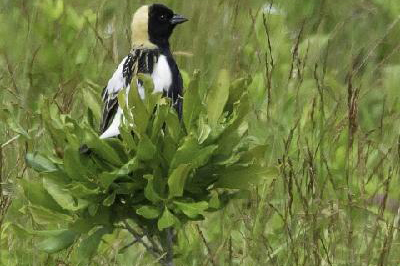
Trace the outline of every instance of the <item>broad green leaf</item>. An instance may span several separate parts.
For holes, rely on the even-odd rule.
[[[216,126],[223,112],[224,108],[229,96],[229,92],[230,80],[229,73],[226,69],[222,69],[219,73],[217,81],[217,84],[212,87],[208,94],[207,99],[207,111],[209,123],[212,128]]]
[[[128,125],[124,124],[120,126],[120,133],[124,143],[127,145],[128,149],[132,150],[136,150],[137,148],[137,147],[136,143],[132,134],[132,130],[130,129]]]
[[[78,218],[70,227],[72,229],[77,232],[84,234],[88,233],[90,231],[95,227],[100,225],[101,226],[106,226],[106,227],[110,226],[111,220],[112,215],[115,215],[114,210],[113,212],[112,208],[101,205],[100,206],[99,204],[98,209],[96,214],[92,216],[87,216],[85,215]]]
[[[46,127],[47,132],[51,135],[53,141],[56,147],[63,147],[65,144],[66,134],[63,123],[60,121],[58,111],[54,109],[54,105],[50,103],[50,101],[46,99],[41,109],[41,111],[42,119]]]
[[[114,192],[109,195],[108,196],[105,200],[104,198],[103,205],[107,207],[111,206],[114,202],[116,197],[116,192]]]
[[[117,97],[118,99],[119,106],[122,110],[124,117],[124,118],[122,121],[122,126],[126,126],[128,128],[132,126],[134,122],[133,115],[127,104],[128,103],[127,100],[126,90],[121,90],[123,91],[120,91]]]
[[[87,264],[95,254],[97,250],[101,240],[104,235],[110,233],[108,228],[102,227],[96,230],[96,231],[86,238],[82,240],[82,241],[77,249],[77,256],[79,260],[81,265],[87,265]],[[84,263],[86,264],[81,264]]]
[[[198,92],[199,86],[200,75],[198,71],[195,71],[193,75],[193,79],[191,80],[189,85],[184,94],[183,109],[183,120],[187,131],[190,131],[192,127],[194,122],[198,116],[202,108],[202,103]]]
[[[193,176],[191,176],[187,183],[185,187],[185,189],[194,194],[202,195],[206,194],[208,190],[207,188],[215,182],[217,181],[218,177],[215,173],[219,169],[222,167],[212,164],[208,164],[210,165],[206,165],[203,167],[199,168],[193,172]]]
[[[191,169],[191,165],[189,164],[184,164],[179,166],[174,170],[173,170],[168,179],[169,194],[169,198],[177,197],[181,197],[183,194],[185,183],[189,173]]]
[[[217,148],[219,146],[215,145],[212,145],[205,147],[198,151],[198,152],[197,156],[193,158],[192,162],[192,166],[198,168],[204,165],[209,161],[212,156],[214,152]]]
[[[40,173],[41,172],[54,172],[59,171],[58,167],[52,162],[45,157],[37,153],[28,153],[25,158],[28,165],[36,171]]]
[[[201,144],[205,141],[206,141],[212,131],[210,126],[207,124],[205,120],[206,120],[204,116],[200,116],[198,120],[198,127],[197,131],[198,139],[198,143]]]
[[[11,225],[12,227],[14,235],[21,238],[22,239],[26,239],[27,236],[34,235],[33,230],[30,230],[24,226],[22,226],[16,223],[12,223],[8,222],[6,225],[7,227]],[[1,231],[0,232],[3,236],[5,232],[5,228],[3,226],[3,230]],[[2,238],[2,237],[0,238],[1,240]],[[8,225],[9,223],[10,225]],[[4,223],[3,225],[4,226]]]
[[[148,137],[147,135],[143,135],[140,140],[137,151],[137,158],[145,161],[153,159],[156,154],[157,150],[156,146],[154,145]]]
[[[154,176],[150,175],[145,175],[144,178],[148,180],[148,182],[145,188],[144,194],[147,199],[154,203],[160,202],[162,199],[159,194],[155,191],[154,184]]]
[[[48,253],[55,253],[67,248],[73,244],[78,235],[76,232],[69,230],[63,230],[62,232],[55,236],[50,237],[38,244],[37,248]]]
[[[139,190],[141,190],[145,188],[146,184],[145,180],[141,179],[135,179],[135,181],[133,182],[119,182],[116,184],[114,184],[115,190],[116,194],[130,195],[134,193]]]
[[[250,108],[248,96],[246,93],[242,96],[240,101],[234,104],[233,118],[230,124],[219,137],[217,153],[225,155],[230,155],[238,143],[242,140],[245,133],[248,127],[244,127],[245,130],[241,130],[242,125],[248,123],[245,120],[249,112]]]
[[[165,102],[160,101],[160,102],[157,107],[154,114],[154,119],[152,127],[151,136],[151,140],[154,141],[160,136],[160,133],[164,126],[165,121],[170,111],[169,109],[171,108],[169,104]]]
[[[251,83],[252,82],[252,78],[249,76],[250,77],[243,78],[239,78],[234,81],[230,84],[228,104],[231,105],[232,105],[238,101],[239,101],[243,94]]]
[[[74,147],[78,147],[81,145],[80,140],[80,138],[84,135],[83,131],[76,121],[72,119],[69,115],[60,115],[61,123],[63,123],[63,129],[65,133],[65,140],[68,144],[69,145]],[[65,145],[61,146],[64,147],[64,146]]]
[[[164,97],[163,96],[161,92],[154,92],[154,91],[151,93],[147,95],[149,96],[145,97],[145,102],[148,112],[153,115],[150,116],[153,118],[154,118],[154,111],[156,107],[157,109],[157,104],[164,102],[166,100],[165,97],[162,101],[160,100]]]
[[[100,193],[100,189],[98,186],[91,188],[87,187],[84,183],[77,182],[73,182],[67,186],[67,188],[71,194],[72,195],[79,198],[86,198],[97,195]]]
[[[235,165],[219,171],[214,174],[218,176],[218,180],[215,185],[216,188],[242,189],[249,189],[251,186],[259,184],[263,179],[273,179],[279,175],[278,169],[275,167],[265,167],[257,165],[253,165],[246,167]]]
[[[50,172],[41,172],[40,175],[41,178],[49,178],[54,180],[57,182],[65,184],[69,184],[72,181],[68,175],[62,168],[62,165],[61,165],[57,167],[61,168],[58,170],[60,171]],[[62,163],[62,161],[59,162]]]
[[[88,203],[86,200],[78,199],[74,199],[72,195],[69,193],[67,189],[62,187],[58,184],[52,180],[44,177],[43,181],[43,185],[46,190],[52,197],[63,209],[71,211],[76,211],[87,207]]]
[[[162,153],[163,157],[167,162],[171,162],[173,159],[176,153],[177,149],[178,148],[176,143],[172,140],[172,137],[168,134],[164,136],[163,142]],[[172,164],[171,165],[172,167]]]
[[[124,146],[123,142],[117,138],[110,138],[105,140],[110,147],[116,152],[123,163],[126,163],[128,160],[127,154]]]
[[[21,135],[27,139],[30,140],[31,138],[27,131],[19,124],[13,119],[15,118],[10,118],[7,123],[8,127],[15,132]]]
[[[111,172],[106,172],[99,175],[99,181],[103,189],[108,189],[111,184],[117,179],[122,176],[117,174],[116,175],[115,171]],[[117,169],[116,171],[118,171]]]
[[[142,88],[143,87],[145,91],[145,95],[147,96],[153,93],[154,93],[154,85],[152,77],[150,75],[141,73],[138,73],[137,75],[137,79],[139,79],[143,84]],[[148,111],[152,112],[153,110],[152,108],[148,110]],[[145,98],[147,98],[146,96]]]
[[[197,168],[205,164],[209,160],[213,153],[217,149],[217,145],[211,145],[204,148],[201,147],[195,137],[191,136],[187,136],[184,140],[183,144],[179,147],[174,156],[171,163],[170,169],[174,169],[178,166],[182,164],[191,164],[193,168]]]
[[[265,162],[265,154],[270,147],[269,145],[258,145],[260,144],[256,145],[252,148],[240,154],[240,163],[243,164],[250,164],[255,162],[256,161],[260,162],[261,164],[264,160]]]
[[[89,127],[85,127],[85,139],[84,143],[95,153],[108,162],[116,166],[122,166],[123,162],[116,151],[104,140],[100,139],[98,135],[91,129]]]
[[[137,84],[137,79],[133,78],[131,83],[131,87],[128,98],[129,100],[129,109],[132,114],[134,118],[134,128],[135,132],[141,136],[145,134],[151,113],[148,112],[146,107],[139,95]]]
[[[184,70],[182,69],[180,69],[181,74],[183,82],[183,86],[184,88],[188,88],[190,81],[191,81],[190,78],[189,74]]]
[[[98,93],[87,87],[82,89],[82,96],[85,103],[92,111],[97,120],[100,120],[100,116],[102,112],[102,109],[100,104],[101,100]]]
[[[174,204],[186,215],[190,218],[195,218],[198,216],[203,214],[204,212],[208,207],[209,206],[207,202],[203,201],[199,202],[191,203],[182,202],[178,201],[174,201]]]
[[[162,95],[162,93],[154,91],[154,85],[153,80],[150,75],[146,74],[138,73],[140,74],[137,74],[138,79],[143,83],[142,87],[144,88],[145,92],[145,97],[143,101],[147,110],[148,113],[151,114],[154,112],[155,105],[158,103],[159,99],[161,99]]]
[[[47,208],[33,205],[27,208],[32,215],[34,222],[38,224],[48,226],[52,224],[57,224],[61,221],[63,221],[69,223],[73,221],[73,217],[69,215],[59,212],[53,211]],[[61,209],[60,207],[61,211],[65,211]],[[54,201],[52,198],[50,199]]]
[[[96,215],[99,208],[99,204],[92,204],[88,206],[88,211],[90,215],[91,217],[92,215],[92,217]]]
[[[87,176],[86,178],[87,171],[86,167],[81,164],[80,153],[79,155],[79,150],[70,146],[67,146],[64,150],[64,168],[70,178],[74,180],[81,181],[88,180]]]
[[[22,232],[26,235],[30,235],[42,237],[55,237],[66,231],[66,229],[47,230],[32,230],[26,227],[27,226],[22,226],[16,223],[13,223],[12,226],[16,229]]]
[[[200,146],[195,138],[191,135],[189,136],[188,136],[183,140],[183,144],[179,147],[174,156],[171,163],[170,169],[175,169],[178,165],[187,163],[192,162],[193,158],[197,155],[200,149]]]
[[[176,220],[177,218],[169,211],[167,207],[165,207],[164,211],[161,217],[158,221],[158,228],[161,232],[162,231],[167,228],[172,227],[175,223],[176,225]]]
[[[106,172],[100,175],[99,180],[102,185],[104,189],[108,189],[111,184],[117,179],[120,177],[124,177],[140,168],[140,164],[137,158],[138,157],[134,157],[120,168],[108,173]]]
[[[177,143],[180,141],[182,133],[182,127],[176,112],[172,111],[172,106],[169,110],[167,117],[166,115],[166,119],[167,129],[169,134],[176,143]]]
[[[30,182],[26,180],[22,179],[23,180],[20,180],[22,186],[24,190],[25,195],[31,203],[37,206],[45,208],[50,210],[53,211],[61,213],[65,213],[65,212],[43,187],[43,183],[39,181],[40,182]]]
[[[142,207],[136,210],[136,212],[137,214],[142,216],[147,219],[154,219],[159,217],[161,213],[160,209],[154,206],[142,206]]]
[[[210,200],[209,201],[209,207],[215,209],[219,209],[221,205],[221,203],[218,196],[218,193],[213,193],[213,194]]]

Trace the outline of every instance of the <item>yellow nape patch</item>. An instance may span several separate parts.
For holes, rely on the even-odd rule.
[[[132,42],[132,47],[135,48],[139,47],[150,48],[156,48],[156,45],[150,42],[148,32],[148,22],[149,6],[146,5],[141,7],[137,10],[133,16],[132,23],[131,22]]]

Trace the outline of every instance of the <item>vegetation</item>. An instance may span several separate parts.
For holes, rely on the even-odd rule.
[[[142,245],[132,231],[154,236],[155,246],[168,247],[159,229],[175,227],[178,236],[174,246],[175,265],[398,265],[400,261],[399,219],[400,115],[398,88],[400,81],[400,53],[399,2],[394,0],[318,1],[205,0],[181,1],[161,1],[190,18],[189,22],[178,28],[173,36],[172,46],[185,80],[185,102],[195,102],[184,109],[199,108],[192,120],[186,113],[182,127],[171,126],[178,123],[174,112],[156,95],[141,105],[141,123],[132,122],[136,137],[131,138],[126,127],[124,140],[99,141],[96,137],[101,106],[100,93],[118,62],[129,50],[129,21],[137,7],[150,1],[65,1],[61,0],[27,1],[2,1],[0,8],[0,96],[2,103],[0,110],[0,265],[158,265],[165,257],[158,258]],[[180,168],[178,176],[188,178],[184,192],[180,182],[171,182],[173,156],[168,150],[182,150],[185,145],[198,149],[200,158],[184,155],[176,165],[191,165],[189,169]],[[130,191],[141,191],[142,201],[133,203],[129,219],[117,210],[116,202],[130,202]],[[192,183],[206,166],[221,172],[206,184]],[[94,152],[86,158],[75,151],[85,142]],[[126,177],[135,170],[147,177],[136,184]],[[169,176],[160,186],[150,190],[150,179]],[[220,137],[233,125],[237,138]],[[104,216],[110,216],[116,221],[111,229],[104,221]],[[144,244],[152,244],[152,237],[144,237]],[[97,181],[87,180],[89,176],[102,176]],[[74,224],[88,217],[95,221]],[[153,159],[166,168],[156,169]],[[156,135],[158,128],[163,128],[166,134]],[[261,178],[251,173],[255,167]],[[147,227],[137,227],[144,220]],[[158,110],[150,116],[155,105]],[[236,171],[239,166],[247,170]]]

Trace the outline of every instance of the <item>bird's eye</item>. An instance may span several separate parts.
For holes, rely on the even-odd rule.
[[[167,20],[167,16],[163,14],[163,15],[160,16],[160,20],[162,21],[166,21]]]

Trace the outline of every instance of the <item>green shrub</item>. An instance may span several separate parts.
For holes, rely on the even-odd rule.
[[[213,212],[222,209],[229,200],[236,197],[264,178],[270,177],[275,171],[275,167],[268,167],[263,159],[267,147],[259,144],[247,134],[248,128],[246,118],[251,108],[247,89],[251,79],[243,78],[231,82],[227,71],[221,70],[216,83],[204,96],[199,89],[199,74],[195,73],[184,95],[183,121],[179,121],[178,117],[168,100],[159,94],[152,94],[152,82],[143,76],[148,97],[142,101],[135,87],[128,96],[122,91],[118,97],[125,114],[125,121],[120,129],[121,138],[101,140],[94,128],[95,123],[90,107],[86,119],[79,121],[59,112],[55,105],[45,100],[40,115],[54,143],[54,151],[50,153],[30,153],[26,157],[29,166],[39,173],[40,178],[22,181],[25,194],[33,207],[49,214],[49,221],[55,214],[67,222],[64,229],[43,233],[46,237],[39,246],[42,250],[51,253],[65,249],[77,241],[81,241],[77,251],[78,261],[85,262],[94,254],[102,237],[121,227],[127,230],[155,256],[169,255],[160,261],[165,263],[172,258],[172,244],[176,231],[188,222],[202,220],[206,212]],[[82,144],[89,146],[90,154],[80,154],[79,149]]]

